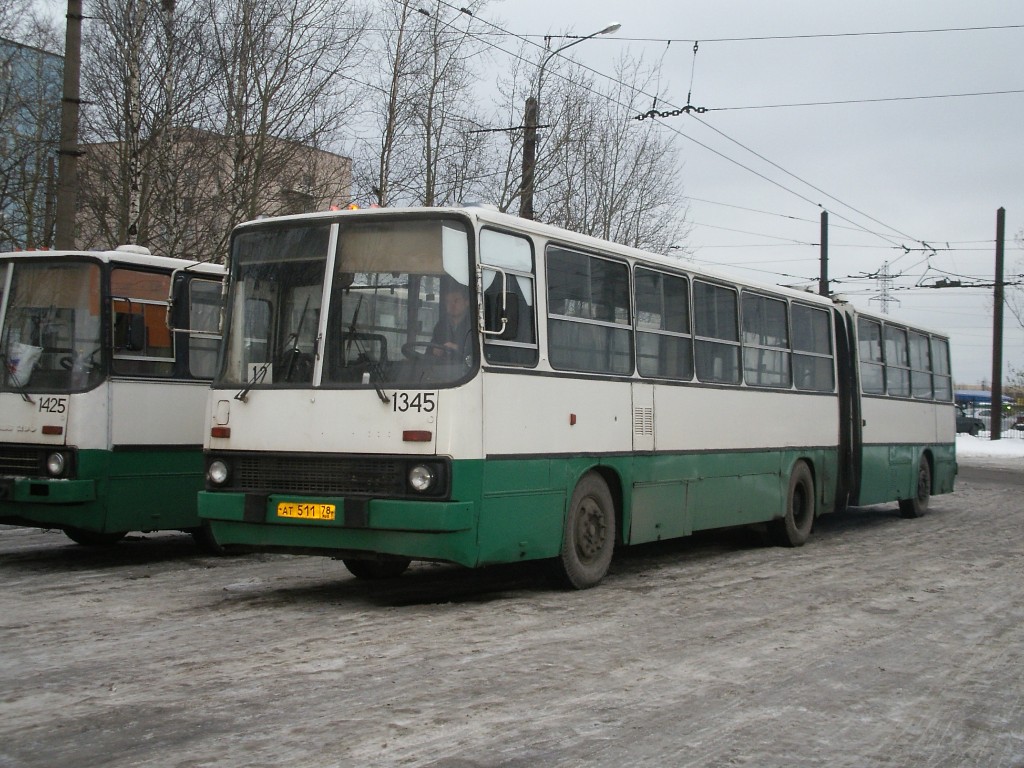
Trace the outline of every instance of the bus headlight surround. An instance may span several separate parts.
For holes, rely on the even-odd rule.
[[[437,480],[437,475],[434,469],[428,465],[424,464],[416,464],[409,469],[408,476],[408,481],[410,488],[419,493],[425,493],[430,491],[434,486]]]
[[[46,465],[47,471],[51,477],[59,478],[65,474],[68,464],[67,460],[63,453],[58,451],[52,453],[47,456]]]
[[[218,486],[222,486],[228,481],[230,474],[228,466],[222,459],[215,459],[208,464],[207,473],[207,479],[213,485]]]

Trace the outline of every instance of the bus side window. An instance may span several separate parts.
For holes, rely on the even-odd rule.
[[[495,335],[484,335],[484,351],[486,362],[495,364],[533,366],[539,361],[539,351],[536,335],[534,288],[534,263],[532,246],[528,239],[489,229],[483,229],[480,234],[480,258],[483,265],[483,294],[485,310],[501,305],[503,281],[498,270],[487,270],[486,264],[502,269],[507,278],[505,301],[516,302],[508,314],[516,319],[514,336],[501,338]]]
[[[885,394],[885,385],[881,337],[881,325],[876,321],[858,317],[857,328],[858,346],[860,365],[861,389],[864,394]]]
[[[697,377],[701,382],[740,384],[740,350],[738,326],[737,295],[734,289],[698,281],[694,281],[695,364]]]
[[[636,316],[635,320],[638,372],[645,377],[691,380],[693,376],[693,354],[690,330],[688,284],[686,278],[637,267],[634,282]]]
[[[931,354],[934,388],[934,396],[936,400],[947,402],[953,399],[952,380],[949,361],[949,351],[948,342],[943,339],[931,337]]]
[[[167,301],[171,278],[168,274],[117,267],[110,274],[111,310],[113,325],[113,373],[120,374],[150,376],[173,376],[175,356],[173,335],[167,325]]]
[[[794,303],[791,308],[793,340],[793,354],[794,382],[796,389],[806,391],[832,391],[835,387],[835,379],[832,346],[831,319],[829,313],[822,309]]]
[[[554,246],[549,246],[547,252],[549,359],[553,368],[625,375],[633,372],[632,325],[630,313],[629,270],[627,264]]]
[[[901,397],[909,397],[911,393],[910,384],[910,367],[907,344],[907,334],[906,330],[885,324],[884,329],[884,348],[887,388],[887,395]]]

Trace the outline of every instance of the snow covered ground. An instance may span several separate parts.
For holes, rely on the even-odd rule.
[[[958,434],[956,440],[957,460],[963,464],[996,466],[1024,471],[1024,439],[1016,438],[1005,438],[994,442],[986,437],[975,437],[965,434]]]

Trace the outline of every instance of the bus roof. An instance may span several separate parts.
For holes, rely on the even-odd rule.
[[[226,270],[223,265],[206,262],[153,255],[144,248],[133,246],[121,246],[116,249],[106,250],[31,250],[0,252],[0,260],[17,259],[34,260],[74,257],[82,257],[96,260],[105,263],[117,263],[141,266],[153,266],[168,269],[187,269],[194,272],[214,276],[222,276]]]

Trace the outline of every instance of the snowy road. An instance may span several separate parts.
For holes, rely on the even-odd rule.
[[[446,766],[450,768],[533,766],[1018,766],[1024,763],[1024,476],[1019,459],[965,458],[957,493],[933,499],[932,512],[918,520],[902,520],[892,504],[821,519],[808,545],[795,551],[769,547],[757,529],[731,530],[619,553],[603,585],[579,594],[551,590],[536,568],[497,568],[479,572],[419,564],[395,584],[366,586],[329,559],[280,556],[200,557],[184,535],[133,536],[110,552],[89,552],[56,533],[0,527],[0,767],[51,766]]]

